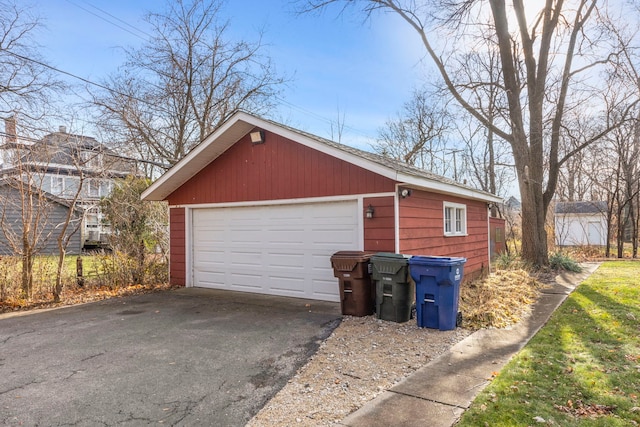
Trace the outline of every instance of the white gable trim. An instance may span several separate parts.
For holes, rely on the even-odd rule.
[[[333,157],[338,158],[382,176],[400,183],[422,189],[443,193],[458,195],[462,197],[490,202],[502,202],[502,198],[484,193],[477,192],[471,189],[407,174],[400,173],[393,169],[357,155],[328,145],[290,129],[262,119],[244,112],[237,112],[217,130],[211,134],[142,193],[142,200],[163,200],[197,173],[213,161],[254,128],[258,127]]]
[[[179,161],[166,172],[148,188],[141,195],[142,200],[163,200],[170,194],[223,153],[256,126],[247,122],[246,118],[256,119],[245,113],[239,112],[226,122],[218,129],[207,137],[186,156]],[[222,143],[212,146],[214,141],[219,141]]]

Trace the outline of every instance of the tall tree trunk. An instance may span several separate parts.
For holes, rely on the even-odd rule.
[[[623,258],[624,238],[624,234],[626,226],[626,218],[624,214],[624,210],[623,206],[619,202],[617,212],[618,219],[617,230],[617,258]]]
[[[613,207],[614,199],[610,196],[608,201],[607,199],[607,219],[606,217],[607,225],[607,237],[606,242],[605,257],[608,258],[611,256],[611,243],[613,232]]]
[[[60,252],[59,253],[57,266],[56,273],[56,280],[54,288],[53,297],[54,302],[60,302],[60,298],[63,286],[62,275],[66,253],[64,245],[60,244],[60,237],[58,247]]]
[[[542,199],[542,195],[540,191],[536,191],[536,186],[531,184],[531,178],[526,178],[521,181],[520,187],[522,210],[522,258],[537,265],[545,265],[548,259],[547,240],[547,235],[544,225],[546,217],[541,214]]]
[[[22,256],[22,271],[21,290],[21,294],[22,298],[27,299],[31,298],[32,293],[33,281],[33,255],[29,249],[26,249]]]

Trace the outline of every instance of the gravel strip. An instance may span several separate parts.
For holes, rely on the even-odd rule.
[[[320,347],[317,352],[276,395],[263,408],[246,426],[252,427],[267,426],[327,426],[339,423],[342,419],[432,360],[469,335],[471,331],[459,328],[452,331],[442,331],[417,327],[415,319],[401,324],[377,319],[373,316],[361,317],[344,316],[343,321]]]

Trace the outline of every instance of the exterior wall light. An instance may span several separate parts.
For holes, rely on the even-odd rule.
[[[411,189],[408,189],[404,188],[400,190],[399,195],[403,198],[405,198],[411,195],[412,192]]]
[[[257,145],[255,144],[260,144],[264,143],[265,138],[264,137],[264,131],[260,130],[250,132],[250,137],[252,144]]]
[[[375,211],[374,207],[370,204],[369,204],[365,212],[366,214],[366,218],[368,219],[372,219],[374,216]]]

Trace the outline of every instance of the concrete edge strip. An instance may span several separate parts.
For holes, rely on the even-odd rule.
[[[412,394],[396,391],[386,390],[389,392],[399,395],[407,397],[413,398],[424,401],[443,405],[448,407],[457,408],[465,410],[470,406],[465,406],[457,405],[432,399],[425,398],[420,396],[417,396]]]

